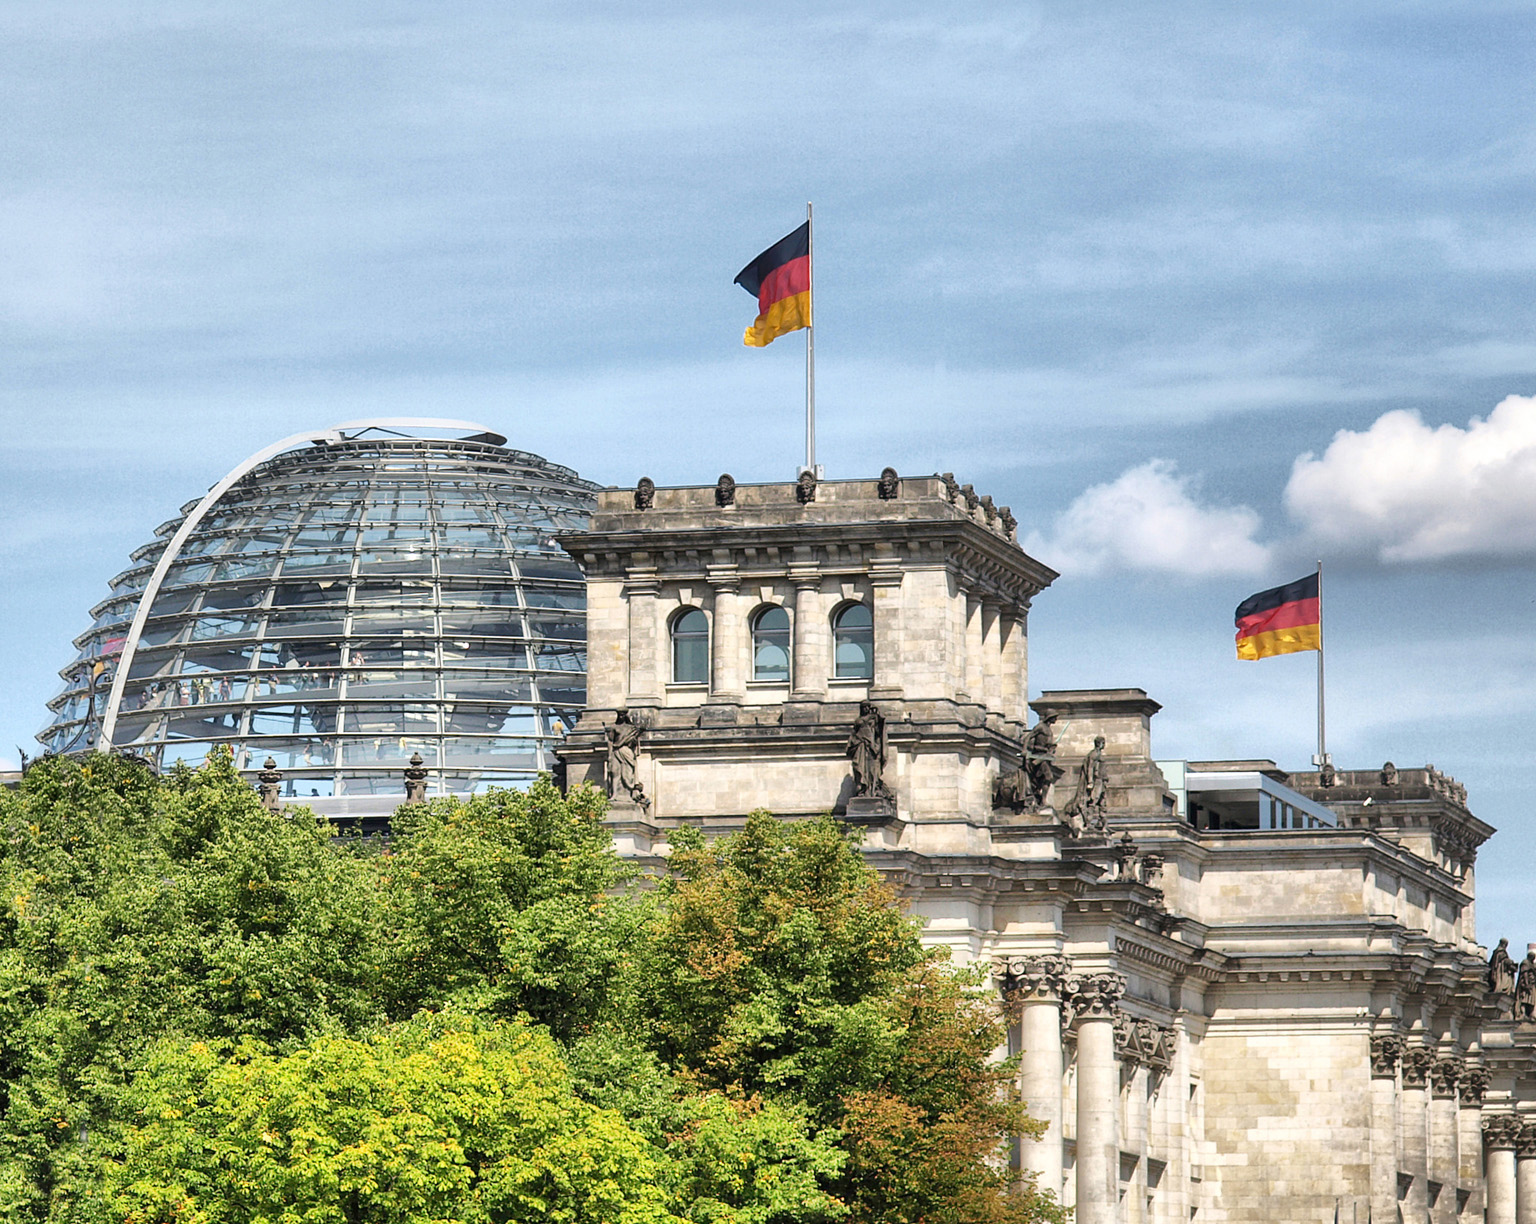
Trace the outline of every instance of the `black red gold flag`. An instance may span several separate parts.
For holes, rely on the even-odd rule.
[[[782,334],[812,326],[811,284],[810,222],[808,221],[761,253],[738,274],[734,281],[758,299],[759,313],[753,324],[744,332],[744,345],[764,347]]]
[[[1238,605],[1235,615],[1237,658],[1252,660],[1288,653],[1321,649],[1321,634],[1319,576],[1314,573],[1300,580],[1254,594]]]

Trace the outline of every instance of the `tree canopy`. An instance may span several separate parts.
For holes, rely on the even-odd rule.
[[[0,1214],[15,1220],[200,1224],[572,1221],[804,1224],[1000,1223],[1063,1219],[1056,1202],[1021,1183],[1004,1158],[1011,1137],[1033,1135],[1006,1065],[994,1061],[1001,1019],[975,982],[920,944],[917,927],[833,821],[784,822],[756,813],[740,833],[711,843],[679,829],[667,877],[644,881],[616,855],[602,820],[606,801],[587,787],[563,796],[550,785],[403,807],[389,844],[338,836],[304,809],[268,813],[221,753],[199,771],[178,768],[162,779],[116,756],[42,760],[0,802]]]

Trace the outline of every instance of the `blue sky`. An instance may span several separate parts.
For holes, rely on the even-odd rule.
[[[1013,508],[1034,551],[1064,574],[1032,615],[1033,687],[1140,685],[1163,703],[1154,744],[1166,757],[1265,756],[1305,769],[1315,736],[1312,655],[1239,665],[1231,656],[1231,608],[1250,592],[1327,564],[1331,750],[1342,767],[1434,763],[1467,784],[1475,811],[1503,830],[1479,863],[1480,935],[1536,941],[1536,911],[1521,869],[1536,850],[1525,786],[1536,741],[1536,402],[1536,114],[1530,107],[1533,5],[924,4],[708,5],[33,3],[0,9],[0,398],[0,676],[0,759],[29,748],[74,637],[133,547],[242,457],[295,430],[376,414],[478,419],[603,483],[791,479],[800,456],[802,368],[798,336],[757,352],[739,344],[753,305],[730,278],[816,201],[820,455],[830,477],[949,470]]]

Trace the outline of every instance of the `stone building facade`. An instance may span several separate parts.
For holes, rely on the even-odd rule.
[[[830,811],[863,828],[865,854],[927,922],[925,939],[993,970],[1030,1111],[1050,1125],[1044,1141],[1020,1144],[1016,1159],[1090,1224],[1228,1221],[1536,1221],[1536,1027],[1512,1019],[1513,998],[1493,991],[1474,929],[1474,857],[1493,830],[1470,814],[1463,789],[1431,768],[1286,774],[1270,762],[1158,761],[1150,729],[1159,705],[1139,689],[1047,692],[1028,701],[1028,608],[1057,575],[1018,548],[1011,513],[947,477],[898,478],[890,469],[879,480],[664,488],[603,491],[589,529],[560,538],[588,575],[589,706],[561,749],[569,780],[609,786],[614,833],[624,853],[659,865],[680,824],[724,834],[757,807],[790,818]]]

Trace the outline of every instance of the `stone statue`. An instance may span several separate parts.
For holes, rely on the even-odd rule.
[[[1515,993],[1517,977],[1517,965],[1507,952],[1508,938],[1501,938],[1490,958],[1487,970],[1487,986],[1495,995],[1511,995]]]
[[[617,711],[615,723],[606,728],[607,754],[605,769],[605,783],[608,796],[612,799],[627,798],[648,812],[651,804],[638,777],[638,749],[643,730],[633,719],[627,708]]]
[[[275,759],[270,756],[265,760],[263,769],[258,773],[258,792],[261,804],[267,811],[275,813],[280,810],[280,790],[283,774],[277,769]]]
[[[1331,760],[1325,760],[1321,768],[1320,777],[1320,785],[1326,788],[1333,787],[1337,782],[1337,772]]]
[[[1380,781],[1382,786],[1394,786],[1398,784],[1398,769],[1390,760],[1384,763],[1380,772]]]
[[[1005,535],[1010,541],[1016,540],[1017,520],[1008,506],[1003,506],[999,512]]]
[[[637,484],[634,494],[634,507],[638,510],[648,510],[653,508],[656,487],[654,481],[648,477],[642,477]]]
[[[718,507],[728,507],[735,505],[736,484],[732,476],[728,474],[723,474],[718,478],[715,494],[716,503]]]
[[[1520,964],[1515,992],[1513,1018],[1518,1023],[1536,1023],[1536,951],[1528,951],[1526,957]]]
[[[1062,777],[1065,771],[1055,764],[1056,745],[1054,728],[1059,716],[1053,713],[1041,718],[1025,737],[1023,770],[1028,782],[1031,800],[1036,809],[1044,806],[1052,786]]]
[[[414,751],[408,762],[408,766],[404,773],[406,784],[406,804],[421,803],[426,801],[426,781],[428,772],[425,767],[424,760],[419,751]]]
[[[801,470],[796,482],[796,498],[802,505],[816,501],[817,479],[814,472],[809,469]]]
[[[1075,832],[1103,832],[1106,828],[1106,789],[1103,758],[1106,739],[1102,734],[1094,738],[1093,748],[1084,758],[1079,768],[1079,778],[1076,791],[1064,812]]]
[[[986,521],[989,526],[996,522],[997,515],[997,510],[992,498],[990,495],[983,495],[980,499],[980,505],[984,512]]]
[[[961,486],[960,493],[968,510],[974,512],[980,505],[980,499],[972,484],[966,484]]]
[[[952,504],[957,502],[960,494],[960,487],[953,474],[946,472],[941,475],[940,479],[944,486],[948,500]]]
[[[882,470],[877,487],[878,496],[883,500],[890,500],[896,498],[899,492],[899,475],[893,467],[887,467]]]
[[[893,794],[883,778],[887,747],[885,721],[874,703],[866,700],[860,703],[859,714],[853,725],[845,750],[853,765],[853,797],[892,798]]]

